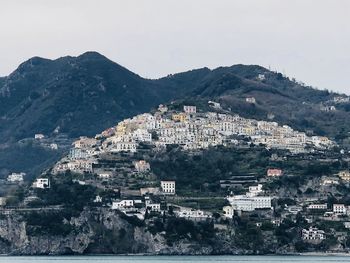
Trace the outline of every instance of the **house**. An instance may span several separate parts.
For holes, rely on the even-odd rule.
[[[263,185],[259,184],[255,186],[249,186],[249,192],[245,195],[252,197],[259,195],[261,193],[263,193],[262,186]]]
[[[101,179],[108,179],[112,176],[112,172],[104,171],[99,173],[98,172],[98,177]]]
[[[223,213],[226,218],[232,218],[234,214],[234,210],[232,206],[224,206],[223,209]]]
[[[176,211],[175,213],[178,217],[183,218],[198,220],[202,220],[204,219],[211,218],[211,215],[205,213],[205,212],[201,210],[197,210],[188,208],[181,208],[180,211]]]
[[[130,208],[134,207],[134,200],[123,200],[119,201],[116,201],[112,202],[112,207],[110,208],[114,209],[117,209]]]
[[[345,205],[343,204],[333,204],[333,213],[336,214],[344,214],[344,216],[347,212],[347,209]]]
[[[159,212],[161,211],[160,204],[161,203],[150,203],[146,205],[146,209],[147,209],[153,212]]]
[[[325,232],[322,230],[320,230],[315,227],[311,227],[308,229],[302,229],[302,239],[306,241],[321,241],[325,239]]]
[[[310,204],[308,207],[309,210],[327,210],[327,204]]]
[[[136,168],[137,172],[146,172],[150,170],[150,164],[144,160],[139,160],[141,161],[137,161],[133,164],[135,165],[135,170]]]
[[[95,138],[90,138],[83,136],[81,136],[78,140],[73,143],[75,148],[90,148],[96,145],[97,141]]]
[[[49,145],[50,149],[55,150],[59,149],[58,148],[58,145],[56,143],[52,143]]]
[[[143,196],[149,194],[151,194],[156,195],[160,193],[160,191],[158,187],[146,187],[144,188],[140,188],[140,195]]]
[[[84,149],[78,148],[74,148],[70,149],[68,157],[70,160],[85,159],[89,156],[88,155],[87,153]]]
[[[174,114],[172,115],[172,119],[173,121],[182,122],[186,122],[189,118],[187,114],[183,113],[177,113],[179,114]]]
[[[20,173],[13,173],[9,175],[8,174],[7,181],[10,182],[23,182],[24,178],[24,176],[27,174],[22,172]]]
[[[32,187],[34,188],[38,188],[43,189],[50,188],[50,182],[48,178],[38,178],[33,182]]]
[[[37,140],[41,140],[45,138],[46,137],[42,134],[35,134],[34,138]]]
[[[329,112],[337,110],[336,109],[336,107],[332,105],[333,106],[321,106],[320,109],[322,111]]]
[[[281,169],[271,169],[271,168],[267,170],[267,176],[270,177],[277,177],[281,176],[283,172],[282,171]]]
[[[192,114],[196,113],[196,106],[184,106],[183,109],[185,113]]]
[[[255,104],[256,103],[256,99],[253,97],[248,97],[244,100],[248,103]]]
[[[163,194],[171,195],[175,195],[176,191],[175,190],[175,181],[161,181],[161,189]]]
[[[257,79],[261,81],[265,80],[265,75],[263,74],[258,74],[258,75]]]

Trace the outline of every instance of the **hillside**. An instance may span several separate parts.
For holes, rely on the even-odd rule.
[[[342,144],[348,145],[347,134],[350,129],[349,122],[350,118],[349,109],[350,111],[349,102],[335,104],[334,97],[347,97],[346,95],[334,93],[327,90],[320,90],[305,86],[284,76],[280,73],[273,72],[259,66],[251,65],[236,65],[229,67],[223,67],[212,70],[204,69],[174,75],[158,80],[162,84],[170,86],[174,88],[180,86],[190,91],[185,101],[194,103],[203,100],[204,104],[207,100],[214,100],[220,103],[227,108],[231,108],[232,112],[237,113],[245,117],[268,120],[268,119],[276,121],[280,123],[289,125],[293,128],[315,134],[328,136],[335,139]],[[334,105],[336,110],[327,112],[322,107]],[[257,103],[248,103],[244,100],[249,97],[254,97]],[[193,86],[188,87],[187,79],[191,80]],[[258,78],[259,74],[263,76],[263,80]]]
[[[244,117],[266,120],[273,120],[299,130],[336,139],[338,143],[348,146],[348,133],[350,129],[350,106],[348,102],[339,104],[333,103],[333,98],[341,95],[325,91],[303,86],[279,73],[273,72],[259,66],[236,65],[229,67],[222,67],[212,70],[204,68],[171,75],[157,80],[145,79],[95,52],[88,52],[76,57],[64,57],[54,60],[35,57],[23,63],[9,76],[0,78],[0,172],[3,176],[12,171],[22,171],[33,173],[30,161],[19,167],[9,164],[9,160],[15,159],[19,152],[28,148],[19,147],[18,141],[27,138],[32,138],[37,133],[42,133],[49,137],[56,136],[53,131],[67,136],[67,145],[73,139],[82,135],[91,136],[106,128],[114,125],[119,121],[142,112],[147,112],[159,104],[176,100],[176,103],[190,102],[205,105],[208,100],[216,100],[225,108]],[[45,158],[55,160],[55,156],[62,154],[67,149],[59,146],[59,152],[44,151],[46,155],[38,156],[36,171],[43,168],[41,160]],[[335,110],[325,112],[321,107],[335,105]],[[246,97],[254,97],[257,103],[246,103]],[[259,79],[259,74],[264,77]]]

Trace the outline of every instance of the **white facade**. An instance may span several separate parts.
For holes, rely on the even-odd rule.
[[[158,203],[151,203],[149,204],[148,205],[147,203],[146,208],[153,212],[159,212],[161,211],[160,206],[160,204]]]
[[[316,228],[311,227],[308,229],[303,229],[302,232],[302,238],[303,240],[316,241],[321,241],[325,239],[325,232]]]
[[[234,214],[234,210],[232,206],[226,206],[224,207],[223,208],[223,212],[225,217],[228,218],[232,218]]]
[[[33,188],[39,188],[41,189],[50,188],[50,182],[48,178],[37,178],[33,183]]]
[[[185,113],[187,113],[191,114],[196,113],[196,106],[184,106],[183,110],[184,110]]]
[[[122,201],[117,202],[119,201],[114,201],[112,204],[112,209],[116,209],[129,208],[134,207],[134,200],[120,200]]]
[[[236,195],[238,196],[228,197],[227,199],[235,210],[248,211],[252,211],[256,209],[271,209],[271,197],[267,196],[259,196],[251,197],[244,195]]]
[[[308,207],[308,209],[315,210],[326,210],[327,208],[327,204],[310,204]]]
[[[343,204],[333,204],[333,212],[336,214],[345,214],[347,213],[347,209],[345,205]]]
[[[38,140],[44,139],[46,137],[42,134],[35,134],[34,138]]]
[[[178,212],[176,212],[177,216],[182,218],[195,219],[200,219],[211,218],[211,215],[207,214],[203,211],[202,210],[186,209],[182,209]]]
[[[22,182],[24,179],[24,175],[25,177],[26,173],[22,173],[23,172],[19,173],[13,173],[9,175],[8,174],[7,181],[12,182]]]
[[[176,191],[175,190],[175,181],[161,181],[161,189],[163,194],[165,194],[174,195]]]

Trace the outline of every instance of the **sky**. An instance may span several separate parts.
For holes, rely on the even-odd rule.
[[[257,64],[286,74],[314,87],[342,92],[350,95],[350,0],[123,0],[0,0],[0,76],[6,76],[17,68],[20,63],[34,56],[38,56],[53,59],[67,55],[76,56],[87,51],[96,51],[136,73],[147,78],[156,78],[196,68],[207,67],[212,68],[237,64]]]

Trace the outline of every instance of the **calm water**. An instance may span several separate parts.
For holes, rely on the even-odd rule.
[[[52,256],[48,257],[44,256],[36,257],[12,257],[0,256],[0,263],[23,263],[28,262],[32,263],[36,262],[43,263],[61,263],[59,262],[67,263],[71,262],[106,263],[142,263],[163,262],[167,263],[182,262],[206,263],[221,262],[247,263],[252,262],[270,263],[281,262],[287,263],[292,262],[303,263],[342,262],[350,262],[350,256],[346,257],[347,256],[191,256],[160,256],[156,257],[152,256],[132,256],[128,257],[122,256],[66,256],[56,257]]]

